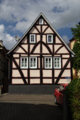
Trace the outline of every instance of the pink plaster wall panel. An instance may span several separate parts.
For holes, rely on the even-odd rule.
[[[52,84],[52,79],[43,79],[43,84]]]
[[[21,79],[12,79],[12,84],[24,84],[23,80]]]
[[[27,37],[25,37],[22,41],[21,43],[27,43]]]
[[[40,77],[40,70],[30,70],[30,77]]]
[[[66,80],[68,79],[60,79],[58,83],[58,84],[62,84],[62,83],[66,84],[70,83],[71,82],[71,78],[70,81],[70,82]]]
[[[18,46],[13,52],[20,53],[25,53],[22,48]]]
[[[28,79],[26,79],[27,85],[28,83]]]
[[[41,41],[40,40],[40,35],[37,35],[37,42]]]
[[[66,68],[70,68],[71,66],[70,67],[70,62],[69,62]]]
[[[14,63],[12,60],[12,68],[17,68]]]
[[[50,33],[55,33],[50,29],[52,28],[49,28],[44,32],[49,34]]]
[[[43,35],[42,40],[45,44],[46,42],[46,35]]]
[[[28,45],[21,45],[24,49],[28,52]]]
[[[40,44],[38,44],[38,45],[35,49],[33,53],[40,53]]]
[[[44,24],[48,24],[45,22],[44,20]]]
[[[21,76],[18,70],[12,70],[12,77],[21,77]]]
[[[48,49],[43,45],[42,46],[42,53],[49,53]]]
[[[24,77],[28,77],[28,70],[21,70],[24,76]]]
[[[49,26],[42,26],[42,33],[47,27]]]
[[[63,47],[56,53],[69,53],[65,47]]]
[[[54,45],[54,51],[55,53],[57,49],[63,45]]]
[[[30,84],[40,84],[40,79],[30,79]]]
[[[30,56],[37,56],[35,57],[39,56],[41,55],[36,55],[38,54],[34,55],[36,54],[30,54]]]
[[[48,57],[49,56],[53,56],[50,54],[48,55],[42,55],[46,57],[47,56]]]
[[[71,77],[71,70],[64,70],[64,71],[61,77]]]
[[[21,54],[21,56],[25,56],[25,57],[29,55],[27,54]]]
[[[36,25],[36,26],[39,31],[40,33],[41,31],[41,26],[40,25]]]
[[[38,58],[38,68],[40,68],[40,58]]]
[[[30,32],[31,33],[38,33],[38,30],[37,32],[36,28],[33,27]]]
[[[62,55],[62,58],[69,58],[71,56],[69,55]]]
[[[56,57],[57,56],[61,56],[59,55],[53,55]]]
[[[50,49],[53,54],[53,45],[48,45],[48,46]]]
[[[55,39],[55,43],[62,43],[56,35]]]
[[[19,54],[13,54],[13,57],[19,57]]]
[[[15,59],[15,60],[17,63],[19,67],[19,59]]]
[[[69,59],[62,59],[62,67],[64,67],[64,66],[68,60]]]
[[[52,70],[43,70],[43,77],[52,77]]]
[[[58,77],[61,71],[62,70],[54,70],[54,77]]]
[[[31,52],[33,48],[35,45],[30,45],[30,52]]]

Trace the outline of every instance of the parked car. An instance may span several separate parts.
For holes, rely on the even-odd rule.
[[[66,87],[67,86],[69,85],[67,84],[63,84],[59,85],[55,90],[54,93],[54,100],[55,104],[60,103],[58,104],[63,105],[63,91]]]

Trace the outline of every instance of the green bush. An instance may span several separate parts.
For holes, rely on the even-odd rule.
[[[79,78],[75,78],[77,79],[72,80],[70,84],[68,86],[66,90],[66,92],[68,96],[69,101],[69,105],[71,110],[73,120],[80,120],[80,79]]]

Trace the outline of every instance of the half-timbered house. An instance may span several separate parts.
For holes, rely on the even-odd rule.
[[[51,85],[55,85],[63,83],[68,83],[71,81],[72,77],[71,60],[71,56],[76,54],[68,47],[68,46],[55,29],[52,25],[44,15],[43,13],[40,13],[38,16],[26,32],[19,40],[15,45],[7,54],[7,56],[10,60],[10,85],[9,90],[13,92],[13,93],[24,89],[24,92],[27,91],[28,85],[30,90],[31,88],[32,90],[34,89],[33,87],[35,84],[35,91],[41,90],[46,86],[46,90],[52,87],[51,86]],[[42,87],[43,84],[43,88]]]

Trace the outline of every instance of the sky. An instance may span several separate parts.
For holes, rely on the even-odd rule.
[[[3,40],[3,44],[6,48],[10,50],[16,43],[15,37],[16,35],[20,37],[18,38],[22,37],[29,27],[40,13],[42,12],[50,22],[60,35],[64,40],[67,43],[69,43],[69,41],[73,36],[71,31],[71,27],[72,28],[76,27],[76,23],[77,25],[80,21],[80,0],[74,0],[76,1],[70,0],[65,0],[67,1],[61,0],[0,0],[0,40]]]

